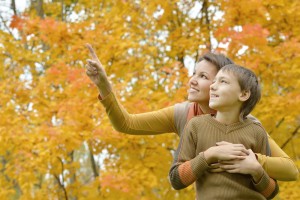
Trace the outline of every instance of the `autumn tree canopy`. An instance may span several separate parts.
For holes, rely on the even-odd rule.
[[[25,10],[19,10],[17,0],[0,1],[0,100],[0,199],[150,199],[192,199],[195,193],[192,187],[179,191],[173,190],[167,178],[172,159],[172,154],[178,145],[178,138],[173,133],[156,136],[133,136],[115,132],[106,116],[105,111],[97,99],[97,90],[85,74],[85,62],[89,55],[84,43],[92,44],[107,72],[115,92],[129,112],[138,113],[159,109],[186,100],[186,86],[188,79],[188,68],[192,68],[198,57],[208,51],[222,52],[239,64],[252,69],[259,76],[263,89],[263,98],[253,113],[262,123],[271,136],[300,167],[300,144],[299,132],[300,124],[299,108],[300,100],[300,50],[300,1],[296,0],[273,1],[269,0],[204,0],[200,1],[184,0],[112,0],[108,1],[72,0],[32,0],[27,2]],[[299,181],[287,183],[280,183],[281,189],[278,199],[300,199]]]

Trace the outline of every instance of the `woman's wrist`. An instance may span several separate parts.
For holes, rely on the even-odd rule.
[[[97,87],[101,97],[103,98],[109,94],[112,90],[111,86],[109,82],[108,82],[105,84],[97,85]]]

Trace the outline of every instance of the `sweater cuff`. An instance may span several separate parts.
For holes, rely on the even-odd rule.
[[[255,154],[255,155],[257,159],[257,161],[261,164],[259,165],[263,166],[263,167],[266,171],[266,165],[265,167],[266,161],[267,156],[266,158],[266,156],[258,153]]]
[[[260,180],[256,183],[252,180],[252,182],[257,191],[260,192],[264,191],[268,186],[269,184],[270,178],[266,172],[264,170],[264,172]]]
[[[114,94],[115,93],[111,92],[109,94],[104,97],[103,98],[99,92],[98,96],[98,100],[103,104],[104,104],[109,101],[111,101],[112,97],[113,99]]]
[[[202,175],[204,172],[205,171],[209,168],[209,166],[206,161],[204,155],[204,154],[202,151],[200,154],[193,159],[191,160],[191,164],[194,175],[198,178],[198,177],[202,176]]]

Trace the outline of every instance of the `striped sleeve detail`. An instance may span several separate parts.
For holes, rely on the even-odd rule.
[[[179,190],[185,188],[193,183],[199,178],[203,175],[203,174],[209,167],[205,160],[203,156],[203,153],[200,153],[199,155],[192,159],[188,161],[182,163],[178,162],[174,164],[173,165],[170,170],[169,175],[170,180],[171,184],[174,189]]]
[[[278,194],[279,190],[279,188],[277,182],[268,176],[266,172],[265,171],[262,177],[258,183],[253,182],[253,184],[258,192],[262,194],[262,195],[268,199],[272,199],[273,198]]]
[[[170,170],[169,175],[170,181],[173,188],[178,190],[186,187],[190,185],[203,175],[203,173],[209,168],[205,160],[203,152],[198,155],[196,153],[196,145],[197,139],[196,135],[197,131],[193,128],[198,125],[198,124],[193,121],[194,117],[187,125],[184,132],[181,137],[179,144],[174,156],[174,161]]]
[[[196,156],[192,161],[191,159],[191,163],[193,174],[195,174],[196,178],[196,179],[202,176],[205,171],[209,168],[209,165],[208,165],[204,156],[204,152],[200,152],[198,156]]]
[[[179,190],[184,188],[187,187],[185,184],[183,184],[180,178],[179,173],[178,167],[180,166],[180,163],[176,163],[175,165],[174,163],[170,170],[169,175],[170,182],[172,186],[175,190]]]
[[[184,185],[190,185],[192,183],[196,180],[196,177],[193,173],[191,163],[192,162],[188,161],[184,163],[178,167],[179,177],[181,181]]]

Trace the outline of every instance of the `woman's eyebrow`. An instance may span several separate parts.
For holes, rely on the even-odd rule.
[[[201,72],[198,72],[198,74],[203,74],[208,75],[208,73],[203,71],[199,71]],[[195,73],[197,73],[196,71]]]

